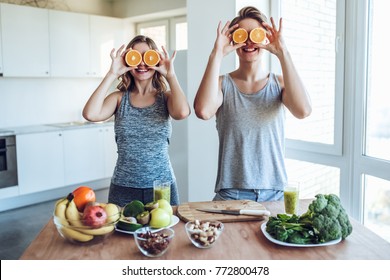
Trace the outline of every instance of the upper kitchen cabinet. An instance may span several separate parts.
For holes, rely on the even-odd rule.
[[[90,48],[91,70],[99,77],[104,77],[108,71],[111,65],[110,53],[113,48],[117,49],[123,44],[124,36],[124,23],[122,19],[91,15],[90,18],[90,37],[91,41]]]
[[[89,16],[84,14],[73,13],[51,10],[50,9],[49,14],[50,27],[49,25],[50,43],[51,76],[56,77],[87,77],[91,76],[90,64],[89,41]]]
[[[109,69],[111,63],[110,52],[112,48],[120,46],[123,42],[123,21],[119,19],[107,17],[56,11],[49,10],[50,32],[50,43],[51,49],[50,53],[51,61],[51,75],[57,77],[103,77]]]
[[[49,54],[48,14],[48,10],[24,6],[5,4],[1,4],[1,29],[2,51],[2,72],[5,77],[46,77],[50,75],[50,66],[48,52]]]

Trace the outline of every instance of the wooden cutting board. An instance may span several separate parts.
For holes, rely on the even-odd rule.
[[[197,208],[206,209],[247,209],[266,210],[266,207],[259,203],[254,201],[248,200],[229,200],[227,201],[216,201],[194,202],[190,202],[184,203],[178,206],[177,211],[177,216],[182,220],[186,222],[192,220],[198,219],[199,220],[217,220],[223,222],[251,221],[258,220],[263,220],[266,216],[259,216],[237,215],[230,215],[211,213],[204,212],[196,210]]]

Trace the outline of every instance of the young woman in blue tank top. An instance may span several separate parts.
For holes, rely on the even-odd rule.
[[[108,201],[118,205],[123,206],[133,200],[139,200],[145,203],[153,201],[153,180],[160,180],[171,183],[171,196],[170,201],[173,206],[179,204],[179,196],[174,173],[171,164],[168,152],[169,141],[172,131],[171,118],[178,120],[186,118],[191,112],[185,96],[176,76],[173,63],[176,53],[175,51],[171,59],[163,46],[159,64],[153,67],[149,67],[142,61],[138,66],[128,67],[125,62],[125,55],[131,49],[139,51],[142,55],[149,49],[157,50],[157,46],[152,39],[139,35],[132,39],[126,47],[122,46],[117,50],[113,49],[110,54],[112,61],[111,67],[103,80],[88,100],[83,111],[83,117],[90,121],[104,121],[115,115],[115,137],[117,144],[118,157],[110,187]],[[109,93],[110,87],[117,79],[121,80],[117,87],[118,91]],[[166,81],[169,85],[168,91]]]
[[[267,23],[267,18],[257,8],[249,6],[242,8],[234,19],[223,26],[219,23],[217,30],[217,37],[202,80],[194,101],[195,114],[200,118],[206,120],[216,116],[217,128],[219,139],[219,158],[214,200],[248,199],[257,201],[276,200],[283,200],[283,189],[287,182],[287,178],[284,162],[284,110],[285,106],[296,118],[306,118],[311,112],[311,103],[302,81],[299,76],[282,37],[282,19],[280,19],[278,29],[272,17],[271,24]],[[266,30],[266,43],[253,43],[249,37],[244,43],[233,43],[232,34],[236,29],[241,28],[245,29],[249,35],[253,29],[261,27]],[[276,56],[280,62],[282,71],[282,77],[262,70],[262,55],[266,50]],[[240,62],[238,69],[228,74],[219,76],[222,58],[235,50]]]

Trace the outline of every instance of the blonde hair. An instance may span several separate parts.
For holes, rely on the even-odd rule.
[[[132,91],[135,87],[134,77],[132,76],[130,71],[129,71],[125,73],[120,77],[121,81],[118,85],[117,88],[121,91]],[[126,47],[126,49],[133,48],[135,44],[142,43],[146,43],[151,49],[158,50],[156,43],[150,38],[146,36],[142,35],[138,35],[131,40]],[[166,82],[163,76],[157,71],[155,71],[155,72],[152,79],[152,84],[155,89],[156,89],[158,93],[167,91],[167,87]]]
[[[229,27],[230,27],[238,23],[242,20],[246,18],[251,18],[257,20],[261,25],[262,23],[263,22],[267,22],[268,20],[266,16],[260,11],[256,8],[252,6],[248,6],[243,8],[238,12],[238,14],[231,22]]]

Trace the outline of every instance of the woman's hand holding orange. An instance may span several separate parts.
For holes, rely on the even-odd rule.
[[[270,19],[272,26],[265,22],[263,22],[263,26],[266,28],[267,32],[267,38],[269,42],[269,43],[265,45],[263,44],[260,46],[263,48],[274,54],[278,57],[280,57],[287,49],[282,36],[282,18],[280,18],[279,23],[279,30],[276,26],[274,19],[271,17]]]
[[[111,66],[109,72],[118,77],[131,70],[136,69],[133,67],[129,67],[126,65],[124,57],[129,50],[124,51],[122,50],[126,47],[123,44],[115,53],[115,48],[111,50],[110,56],[112,61]]]
[[[174,51],[172,57],[170,58],[168,53],[165,48],[165,47],[162,46],[162,48],[163,52],[159,52],[160,57],[160,61],[158,66],[152,67],[148,67],[155,70],[159,72],[167,79],[171,78],[171,77],[175,76],[174,66],[173,63],[176,55],[176,51]]]
[[[233,26],[229,28],[230,22],[228,21],[224,26],[223,28],[221,22],[219,22],[217,30],[217,37],[214,46],[214,51],[218,53],[220,53],[224,56],[225,56],[231,52],[234,51],[239,48],[245,46],[245,43],[237,44],[232,45],[232,34],[234,30],[238,27],[238,24],[234,25]]]

